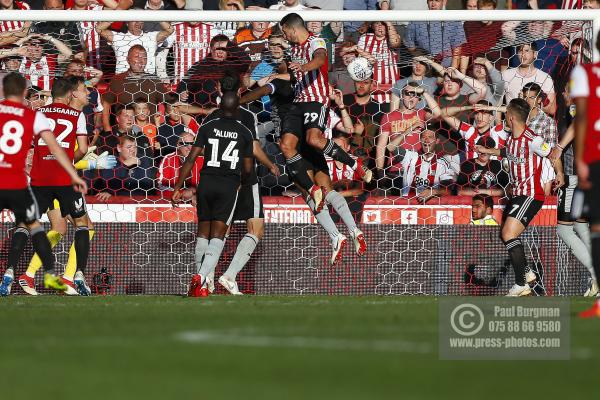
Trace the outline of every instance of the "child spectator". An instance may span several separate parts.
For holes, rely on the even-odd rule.
[[[145,98],[137,98],[134,103],[133,107],[135,118],[132,130],[141,132],[148,140],[150,147],[156,151],[160,150],[160,143],[156,140],[157,134],[157,127],[151,120],[150,109]]]

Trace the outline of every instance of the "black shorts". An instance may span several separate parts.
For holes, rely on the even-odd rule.
[[[557,217],[557,221],[570,222],[575,222],[571,215],[571,211],[573,199],[573,195],[578,184],[578,177],[575,175],[565,175],[565,183],[559,190],[558,196]]]
[[[600,204],[600,161],[589,165],[589,179],[592,185],[591,189],[587,190],[585,193],[585,208],[584,206],[585,214],[588,216],[590,225],[596,225],[600,224],[600,207],[597,206]]]
[[[263,205],[258,183],[251,185],[245,185],[240,187],[238,198],[234,215],[234,221],[246,221],[255,218],[264,218]]]
[[[290,108],[285,117],[281,123],[281,130],[282,134],[291,133],[298,137],[300,141],[304,141],[305,133],[308,129],[316,128],[324,132],[328,123],[329,110],[326,105],[316,102],[308,102],[306,103],[294,103]]]
[[[230,226],[232,221],[238,197],[238,190],[240,186],[239,178],[237,179],[214,175],[202,175],[196,191],[197,199],[197,207],[198,221],[221,221]]]
[[[60,207],[62,217],[69,215],[73,218],[80,218],[87,214],[87,209],[84,197],[81,193],[75,191],[72,186],[33,186],[32,189],[37,199],[40,210],[44,213],[49,209],[54,207],[54,200],[58,200]]]
[[[24,189],[12,190],[0,190],[0,210],[9,209],[14,213],[16,224],[24,223],[27,224],[31,224],[40,218],[40,213],[37,200],[33,192],[30,187]]]
[[[512,217],[518,220],[526,227],[531,223],[535,216],[541,209],[543,205],[543,201],[537,200],[535,198],[526,196],[517,196],[510,199],[504,211],[504,220],[508,217]]]
[[[305,142],[300,144],[300,148],[299,153],[308,164],[308,168],[316,173],[318,172],[322,172],[329,175],[329,168],[324,154],[320,151],[309,145]]]

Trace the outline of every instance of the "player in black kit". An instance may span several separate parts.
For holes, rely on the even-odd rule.
[[[254,165],[251,174],[245,184],[241,186],[235,211],[233,221],[246,221],[247,232],[238,244],[236,251],[226,271],[219,277],[218,282],[230,293],[234,295],[240,295],[244,294],[239,290],[236,280],[238,274],[250,259],[259,242],[264,237],[264,214],[258,179]],[[262,148],[256,133],[256,115],[242,106],[237,111],[237,119],[253,134],[253,155],[257,162],[265,166],[275,176],[279,176],[280,172],[277,166],[271,161]],[[234,71],[225,71],[225,75],[218,83],[218,89],[221,95],[227,92],[232,92],[239,96],[241,82],[238,73]],[[204,119],[204,123],[216,118],[221,118],[223,114],[223,109],[217,109]],[[207,284],[210,293],[214,292],[214,271],[206,276]]]
[[[252,172],[253,166],[252,148],[253,142],[252,133],[238,120],[239,98],[234,92],[223,93],[221,100],[222,117],[210,120],[202,125],[197,135],[193,148],[180,169],[171,202],[176,205],[182,201],[181,187],[191,172],[196,159],[200,155],[204,155],[205,159],[197,189],[198,230],[195,257],[197,274],[193,276],[188,292],[189,297],[206,297],[209,293],[205,277],[214,270],[223,249],[225,233],[232,222],[238,196],[240,185],[245,183]]]
[[[331,218],[327,205],[331,205],[340,216],[347,227],[354,243],[357,254],[361,256],[366,252],[367,246],[363,232],[359,230],[349,209],[346,200],[337,192],[332,189],[332,184],[329,173],[329,168],[323,154],[307,144],[303,142],[298,144],[298,152],[306,162],[309,177],[313,182],[324,190],[325,206],[319,210],[308,192],[299,185],[297,185],[304,194],[307,203],[312,210],[321,226],[327,231],[330,236],[333,250],[330,263],[334,264],[340,261],[342,257],[342,252],[347,242],[346,236],[340,233]],[[244,95],[241,100],[242,105],[267,95],[271,97],[272,117],[276,127],[276,136],[281,133],[280,122],[288,118],[288,113],[293,106],[294,91],[289,79],[289,74],[277,74],[264,85]]]

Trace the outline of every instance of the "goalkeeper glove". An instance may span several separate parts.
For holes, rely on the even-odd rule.
[[[93,154],[87,159],[88,163],[88,169],[114,169],[117,163],[116,157],[112,155],[108,155],[108,150],[99,155]],[[88,156],[86,153],[86,157]]]

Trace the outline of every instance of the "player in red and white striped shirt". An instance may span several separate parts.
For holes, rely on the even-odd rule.
[[[190,67],[196,63],[206,58],[210,51],[210,43],[213,37],[220,33],[212,25],[200,22],[186,22],[173,25],[174,31],[166,40],[168,47],[173,47],[175,62],[175,78],[173,83],[177,83],[182,80]]]
[[[19,21],[0,21],[0,33],[10,32],[15,31],[27,29],[31,24],[31,22]],[[24,2],[13,0],[0,0],[0,10],[29,10],[30,8],[29,4]],[[23,36],[14,35],[12,39],[9,34],[9,36],[4,37],[0,45],[5,45],[15,42]]]
[[[357,170],[358,164],[348,154],[330,139],[326,139],[323,134],[326,128],[330,100],[329,96],[330,92],[328,78],[328,65],[326,44],[324,40],[315,36],[307,30],[304,21],[298,14],[293,13],[285,16],[280,23],[285,37],[292,45],[290,50],[291,60],[287,67],[295,81],[295,96],[293,104],[282,123],[282,135],[280,147],[285,157],[290,176],[298,185],[308,192],[314,200],[317,212],[321,210],[326,196],[318,185],[314,184],[308,174],[308,165],[297,150],[304,142],[320,152]],[[367,169],[362,167],[359,171],[367,182],[371,181],[372,173]]]
[[[475,151],[504,157],[508,162],[512,190],[512,194],[505,210],[505,219],[502,226],[501,237],[508,251],[515,274],[515,284],[510,290],[507,296],[525,296],[531,293],[530,283],[534,282],[537,278],[534,272],[528,269],[523,245],[519,237],[542,207],[545,197],[545,193],[542,184],[542,169],[543,159],[549,155],[551,149],[550,145],[544,142],[543,138],[534,134],[526,125],[530,110],[529,106],[525,100],[518,98],[509,101],[506,112],[506,122],[512,133],[508,138],[503,149],[488,149],[482,146],[477,146]]]
[[[373,69],[373,79],[379,83],[380,89],[390,89],[393,84],[400,79],[397,63],[398,63],[398,56],[394,49],[400,46],[401,42],[400,38],[396,31],[395,27],[389,22],[373,22],[372,27],[373,33],[366,33],[360,37],[357,47],[371,54],[377,61]],[[390,94],[387,90],[385,93],[377,94],[374,98],[379,102],[390,102],[391,99]]]

